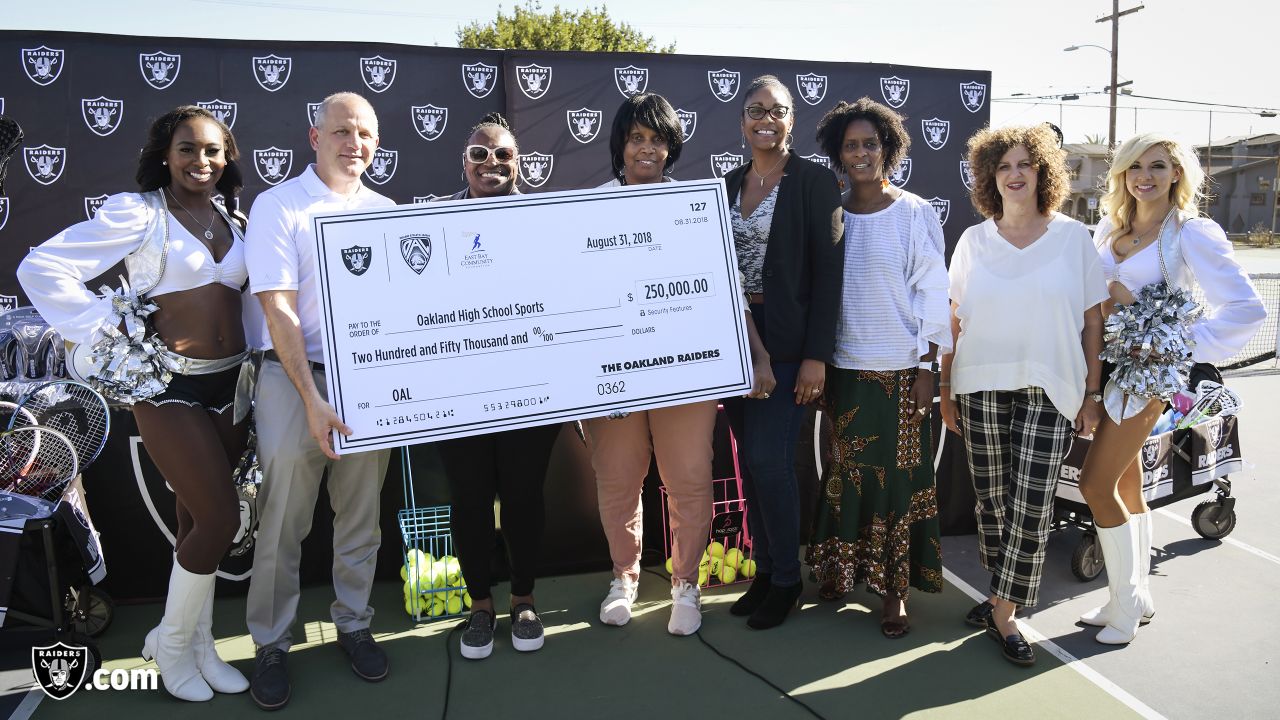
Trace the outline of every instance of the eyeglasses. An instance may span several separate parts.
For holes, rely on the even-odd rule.
[[[512,147],[501,146],[492,149],[482,145],[470,145],[465,148],[464,158],[469,161],[476,164],[482,164],[488,161],[490,154],[499,162],[509,162],[515,158],[516,154],[516,149]]]
[[[779,120],[786,118],[792,109],[784,105],[777,105],[770,109],[767,109],[759,105],[747,106],[745,110],[749,117],[755,120],[763,119],[767,115]]]

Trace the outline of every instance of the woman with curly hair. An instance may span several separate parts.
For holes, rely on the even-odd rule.
[[[975,491],[981,563],[992,573],[989,599],[969,611],[965,622],[986,628],[1011,663],[1034,664],[1034,651],[1019,632],[1014,616],[1017,608],[1036,605],[1059,470],[1073,432],[1092,434],[1101,416],[1101,371],[1102,321],[1100,303],[1108,297],[1102,269],[1086,227],[1056,211],[1070,191],[1064,154],[1049,126],[984,129],[969,140],[969,161],[976,177],[971,201],[987,220],[964,231],[953,254],[949,272],[954,352],[943,356],[941,367],[941,409],[946,428],[963,436]]]
[[[853,103],[841,102],[818,123],[816,138],[825,153],[842,167],[851,184],[844,201],[844,278],[833,360],[828,367],[825,408],[834,421],[833,455],[824,479],[808,560],[821,584],[820,597],[834,600],[860,582],[882,599],[881,632],[888,638],[900,638],[910,630],[905,604],[910,587],[931,593],[942,590],[940,534],[927,416],[935,395],[933,365],[938,349],[951,347],[943,232],[932,204],[912,193],[893,187],[886,179],[907,154],[911,141],[897,112],[865,97]]]
[[[1179,287],[1200,286],[1210,310],[1191,327],[1196,362],[1217,362],[1233,356],[1248,342],[1267,315],[1246,273],[1235,260],[1231,244],[1218,224],[1198,214],[1205,177],[1194,154],[1165,134],[1151,133],[1131,138],[1117,150],[1107,176],[1108,190],[1102,201],[1106,214],[1093,236],[1109,286],[1110,299],[1103,305],[1105,315],[1135,300],[1134,294],[1145,285],[1162,282],[1161,254],[1171,280]],[[1128,417],[1101,421],[1082,468],[1079,488],[1089,506],[1107,567],[1109,603],[1080,616],[1083,623],[1102,627],[1095,639],[1104,644],[1125,644],[1133,639],[1140,624],[1150,621],[1155,612],[1148,586],[1151,546],[1151,518],[1142,493],[1142,475],[1138,453],[1164,409],[1164,403],[1153,399]],[[1131,396],[1130,404],[1144,402]]]

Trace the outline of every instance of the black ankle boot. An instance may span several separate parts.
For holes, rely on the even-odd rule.
[[[803,589],[803,583],[798,583],[792,586],[784,587],[771,585],[763,601],[747,621],[747,625],[754,629],[768,629],[782,624],[790,610],[797,605]]]
[[[754,577],[747,591],[736,601],[731,605],[730,614],[737,616],[751,616],[762,603],[767,595],[771,586],[772,573],[758,572]]]

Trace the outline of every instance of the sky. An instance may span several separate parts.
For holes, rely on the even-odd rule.
[[[732,3],[697,0],[632,0],[607,4],[610,15],[665,45],[675,41],[677,53],[855,62],[872,62],[992,71],[992,122],[996,125],[1050,121],[1062,126],[1068,142],[1082,142],[1085,135],[1107,136],[1109,72],[1110,24],[1095,21],[1111,12],[1111,0],[969,0],[900,0],[874,3],[837,0],[738,0]],[[1195,145],[1236,135],[1280,132],[1280,118],[1260,118],[1259,110],[1280,111],[1280,56],[1274,34],[1280,25],[1280,5],[1254,0],[1145,0],[1145,8],[1120,20],[1119,73],[1137,95],[1246,107],[1215,107],[1133,97],[1120,98],[1116,135],[1121,140],[1137,132],[1164,131]],[[0,16],[0,29],[53,30],[173,37],[382,42],[456,47],[456,28],[469,22],[493,20],[501,3],[482,0],[447,2],[434,0],[270,0],[113,0],[9,0]],[[602,3],[542,0],[543,8],[581,9]],[[1142,0],[1121,0],[1121,10],[1143,4]],[[1101,45],[1064,53],[1063,48],[1085,44]],[[1060,101],[1061,94],[1080,94],[1080,100]],[[509,0],[501,5],[509,13],[515,2]]]

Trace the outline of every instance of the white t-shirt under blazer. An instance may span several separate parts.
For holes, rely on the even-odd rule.
[[[1097,250],[1084,224],[1054,212],[1045,234],[1021,250],[1001,237],[992,219],[966,229],[955,248],[949,269],[950,295],[960,322],[960,334],[955,348],[950,380],[952,396],[983,391],[1014,390],[1040,386],[1060,414],[1074,421],[1083,401],[1087,368],[1081,340],[1085,311],[1109,297]]]

